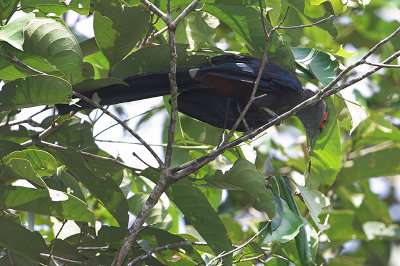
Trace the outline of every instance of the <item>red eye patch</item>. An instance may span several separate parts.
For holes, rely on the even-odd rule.
[[[327,123],[328,114],[327,111],[325,111],[322,122],[321,121],[320,127],[321,132],[322,130],[326,125]]]

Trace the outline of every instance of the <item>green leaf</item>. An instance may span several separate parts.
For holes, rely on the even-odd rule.
[[[59,16],[64,13],[70,10],[74,11],[82,15],[89,15],[90,1],[88,0],[71,0],[67,5],[67,1],[63,0],[21,0],[21,5],[22,9],[27,11],[37,9],[41,11],[46,14],[53,13]]]
[[[3,158],[9,154],[14,151],[18,151],[23,150],[26,148],[22,146],[15,142],[6,140],[0,140],[0,157]]]
[[[5,165],[4,173],[2,175],[0,180],[2,185],[10,182],[17,179],[25,179],[30,182],[38,186],[43,188],[47,187],[42,179],[34,170],[32,166],[29,161],[25,159],[15,158],[10,158]]]
[[[24,28],[24,37],[25,39],[23,47],[25,51],[34,54],[47,58],[50,62],[63,72],[65,78],[73,84],[78,83],[82,78],[82,72],[83,56],[78,42],[75,37],[68,28],[55,20],[46,18],[37,18],[31,20]]]
[[[119,223],[120,227],[125,228],[128,222],[128,205],[124,196],[121,190],[110,176],[110,175],[102,173],[96,173],[97,169],[90,167],[78,152],[74,148],[69,148],[64,151],[49,149],[48,150],[67,167],[68,171],[72,173],[74,177],[78,179],[104,206],[108,211]]]
[[[217,255],[224,251],[226,252],[232,249],[232,245],[230,240],[228,237],[226,229],[217,214],[204,196],[198,188],[194,187],[192,183],[187,179],[183,179],[169,188],[166,192],[171,201],[177,206],[184,216],[208,244]],[[232,265],[232,256],[226,256],[223,260],[223,265]]]
[[[44,240],[38,232],[32,232],[24,227],[5,217],[0,216],[0,228],[3,230],[0,230],[0,245],[17,254],[31,261],[39,263],[46,263],[46,259],[42,258],[39,253],[48,253],[48,248]]]
[[[337,177],[340,181],[342,185],[351,184],[355,182],[360,180],[364,180],[371,177],[388,176],[392,176],[400,174],[400,161],[392,159],[395,158],[400,158],[400,148],[396,146],[394,147],[384,147],[382,148],[378,146],[376,149],[369,149],[372,151],[365,154],[363,154],[345,162],[344,163],[343,167]]]
[[[5,209],[12,209],[26,211],[37,214],[59,217],[63,219],[81,221],[94,223],[95,219],[94,215],[87,207],[86,203],[71,195],[63,192],[51,189],[35,189],[23,187],[12,186],[8,186],[0,189],[0,208]]]
[[[15,48],[7,43],[0,46],[0,52],[7,55],[12,55],[16,58],[23,63],[27,65],[35,70],[44,72],[50,75],[61,76],[62,73],[53,65],[44,58],[40,56],[29,53],[25,51],[21,51]],[[34,75],[38,75],[32,71],[26,68],[18,65],[8,60],[0,60],[0,78],[6,81],[10,81],[29,76]]]
[[[10,23],[3,27],[0,27],[0,40],[7,42],[11,45],[18,49],[22,51],[23,50],[22,46],[24,41],[23,32],[23,28],[26,23],[35,17],[34,13],[30,13]]]
[[[73,86],[73,90],[82,93],[93,91],[97,89],[117,84],[129,86],[129,85],[122,80],[115,78],[110,77],[106,78],[91,80],[86,80],[81,83],[77,84]]]
[[[40,176],[50,176],[56,173],[57,167],[57,163],[52,155],[44,151],[40,150],[36,150],[30,149],[31,150],[17,151],[10,154],[4,159],[5,164],[10,160],[15,158],[20,159],[27,159],[32,166],[34,171]]]
[[[312,154],[311,161],[311,172],[306,182],[306,187],[313,189],[318,187],[320,183],[331,185],[335,180],[338,172],[339,172],[341,164],[341,141],[340,132],[336,116],[336,112],[331,98],[327,98],[325,101],[327,105],[328,115],[328,122],[327,124],[319,135]]]
[[[124,7],[118,1],[102,0],[95,7],[96,11],[94,13],[94,29],[96,41],[99,47],[109,61],[111,69],[125,57],[133,48],[140,39],[150,18],[150,15],[148,9],[142,6]]]
[[[260,58],[262,57],[265,46],[265,35],[260,18],[260,12],[258,6],[240,6],[233,4],[205,4],[202,10],[216,17],[228,25],[235,33],[239,40],[245,43],[246,47],[253,56]],[[282,37],[277,34],[273,34],[271,38],[268,60],[269,61],[289,70],[294,70],[294,62],[293,55]],[[272,28],[268,21],[265,21],[268,31]]]
[[[324,232],[331,241],[345,241],[353,239],[360,238],[361,234],[356,228],[359,227],[355,222],[355,212],[352,210],[334,210],[329,212],[329,218],[330,228]]]
[[[267,234],[263,242],[264,244],[273,242],[277,241],[281,243],[285,243],[295,238],[295,237],[299,232],[300,228],[303,224],[302,219],[292,212],[285,201],[282,201],[283,213],[282,219],[281,223],[278,228],[271,233]]]
[[[300,191],[303,198],[305,204],[306,204],[311,216],[315,224],[319,229],[321,231],[325,230],[329,228],[329,226],[321,224],[320,221],[319,217],[318,217],[322,210],[324,208],[330,205],[330,201],[329,200],[325,195],[320,192],[316,190],[311,190],[306,187],[301,186],[297,185]]]
[[[168,230],[172,225],[172,221],[171,217],[168,212],[168,209],[165,209],[163,205],[159,201],[152,209],[145,223],[151,224],[153,227]],[[127,200],[129,208],[129,211],[133,214],[137,216],[144,205],[149,195],[143,194],[136,194]]]
[[[330,0],[331,4],[333,8],[334,12],[335,15],[338,16],[344,12],[347,8],[347,0],[345,5],[342,0]]]
[[[275,207],[272,203],[273,199],[273,195],[271,191],[266,188],[266,182],[264,176],[255,168],[254,164],[242,159],[238,159],[234,164],[230,170],[223,174],[219,169],[213,176],[205,176],[202,180],[207,181],[207,186],[217,188],[240,190],[246,191],[255,201],[257,207],[267,212],[269,217],[275,217]]]
[[[275,26],[281,21],[279,21],[281,10],[281,1],[279,0],[267,0],[269,1],[265,1],[267,5],[267,8],[271,8],[270,9],[268,12],[269,17],[273,26]]]
[[[36,76],[32,76],[25,79],[19,79],[4,85],[2,91],[0,91],[0,111],[9,110],[13,110],[41,105],[50,105],[58,103],[68,103],[69,101],[68,97],[71,93],[71,85],[63,79],[53,76],[40,75]]]
[[[8,20],[14,13],[16,11],[19,1],[20,0],[2,0],[0,3],[0,21]]]
[[[338,61],[336,59],[332,60],[330,56],[322,51],[310,48],[294,47],[291,49],[295,58],[297,64],[306,69],[311,71],[320,82],[325,86],[329,84],[336,76],[336,70],[339,65]]]
[[[391,224],[387,226],[384,223],[376,221],[370,221],[363,224],[362,227],[366,235],[368,240],[378,239],[381,240],[383,239],[398,240],[400,239],[400,226],[396,224]]]
[[[172,234],[167,231],[150,227],[146,227],[138,233],[137,239],[148,244],[146,248],[154,248],[167,245],[168,244],[177,243],[187,240],[180,236]],[[200,255],[193,246],[189,245],[183,245],[175,249],[170,250],[157,253],[157,258],[162,259],[166,261],[172,261],[174,256],[179,256],[182,265],[189,265],[185,263],[191,262],[184,259],[191,259],[192,264],[194,259],[197,264],[203,264],[204,262]],[[181,249],[185,251],[184,253],[180,252]]]

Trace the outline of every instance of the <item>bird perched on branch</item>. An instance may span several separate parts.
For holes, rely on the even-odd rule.
[[[177,69],[178,99],[178,110],[189,116],[219,128],[231,129],[249,100],[256,79],[262,63],[259,59],[241,55],[222,55],[211,58],[211,65],[188,69]],[[244,131],[257,128],[265,124],[271,119],[287,111],[315,94],[312,90],[303,88],[301,83],[294,74],[272,63],[267,63],[265,67],[255,95],[255,100],[239,125],[236,131]],[[115,84],[83,94],[101,105],[109,105],[143,99],[170,94],[169,70],[133,76],[124,80],[129,86],[121,84]],[[326,108],[325,102],[320,101],[315,104],[300,110],[295,114],[301,121],[310,140],[312,148],[319,133],[326,124],[328,114]],[[89,103],[81,100],[74,105],[57,105],[58,112],[62,114],[83,109],[94,109]]]

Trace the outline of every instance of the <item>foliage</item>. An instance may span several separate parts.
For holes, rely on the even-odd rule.
[[[123,79],[133,75],[169,69],[170,57],[167,33],[158,34],[149,45],[146,41],[167,25],[138,0],[75,0],[69,1],[47,0],[7,0],[0,3],[0,78],[3,82],[0,97],[0,243],[0,264],[18,265],[80,262],[92,265],[111,265],[130,225],[128,212],[138,217],[155,184],[160,180],[160,171],[152,168],[140,169],[128,166],[131,162],[116,158],[100,148],[92,131],[103,117],[94,111],[90,117],[65,115],[60,117],[49,111],[43,121],[36,122],[37,114],[18,115],[21,109],[45,105],[51,110],[55,104],[69,103],[72,91],[83,92],[113,84],[123,83]],[[227,150],[214,161],[169,187],[151,210],[146,227],[138,234],[128,253],[126,263],[138,257],[143,265],[188,265],[205,264],[220,255],[222,260],[215,259],[213,263],[248,265],[260,262],[266,265],[311,265],[325,263],[341,265],[354,264],[387,265],[392,251],[389,245],[400,238],[399,217],[390,215],[389,211],[400,199],[392,195],[382,198],[372,192],[375,177],[384,177],[395,182],[400,172],[399,84],[400,72],[398,68],[385,68],[352,87],[355,97],[352,102],[344,100],[340,93],[326,99],[330,114],[327,125],[316,143],[311,162],[311,173],[305,172],[308,165],[307,143],[300,137],[304,131],[296,118],[290,118],[274,131]],[[294,26],[316,22],[333,14],[336,18],[311,27],[294,29],[281,29],[271,35],[267,60],[297,73],[304,85],[322,88],[331,82],[340,70],[354,62],[399,26],[397,21],[382,14],[396,14],[400,9],[398,1],[350,1],[346,4],[339,0],[322,1],[268,0],[262,2],[264,10],[268,10],[265,23],[268,31],[281,22],[290,6],[283,26]],[[225,51],[246,54],[261,58],[265,45],[265,36],[260,19],[259,0],[203,0],[179,24],[176,31],[178,67],[196,66]],[[175,167],[209,153],[218,146],[222,131],[180,114],[171,164]],[[93,18],[94,37],[84,40],[64,19],[72,12]],[[380,62],[400,49],[400,38],[396,37],[373,54]],[[171,1],[171,16],[175,19],[192,0]],[[161,108],[155,108],[142,116],[136,126],[152,123]],[[161,11],[167,11],[167,0],[153,1]],[[159,129],[166,143],[168,120]],[[366,69],[358,69],[343,80],[349,80]],[[128,114],[121,108],[116,110],[123,118]],[[289,132],[291,142],[280,139]],[[165,99],[165,107],[170,111],[169,100]],[[357,244],[354,249],[347,248],[350,243]],[[234,249],[228,256],[221,255]],[[253,235],[258,237],[246,243]],[[158,246],[166,249],[154,251]],[[346,97],[354,94],[343,92]]]

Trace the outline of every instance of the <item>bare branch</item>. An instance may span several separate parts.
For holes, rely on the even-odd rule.
[[[117,122],[125,129],[134,137],[140,142],[142,143],[145,148],[149,151],[156,160],[160,166],[164,165],[163,164],[162,160],[160,158],[150,146],[136,133],[125,123],[115,115],[110,112],[102,106],[85,96],[77,92],[73,91],[73,95],[87,102],[97,108],[101,110]]]
[[[181,242],[173,243],[168,244],[164,246],[159,247],[149,250],[151,251],[146,251],[146,254],[141,255],[137,257],[128,263],[128,266],[132,266],[136,263],[142,260],[149,258],[152,254],[163,250],[170,249],[174,249],[181,246],[186,245],[196,245],[207,246],[208,244],[204,242],[184,241]]]
[[[21,124],[25,124],[26,123],[33,127],[41,127],[41,124],[33,120],[32,117],[27,117],[29,118],[19,120],[15,120],[2,123],[0,123],[0,127],[9,126],[17,125]]]
[[[51,244],[50,251],[48,259],[48,265],[50,265],[50,261],[51,261],[53,254],[55,243],[58,237],[65,225],[67,221],[68,220],[64,220],[54,239],[52,240]]]

